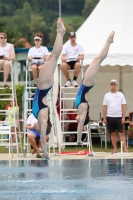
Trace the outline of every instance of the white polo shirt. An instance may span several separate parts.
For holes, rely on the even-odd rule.
[[[34,116],[32,113],[30,116],[29,114],[28,120],[27,118],[26,124],[30,124],[31,126],[35,126],[33,125],[39,121],[34,117]],[[28,131],[29,131],[29,130],[28,129]]]
[[[35,57],[35,56],[38,57],[42,57],[46,55],[49,55],[49,51],[48,51],[47,47],[43,46],[38,47],[40,48],[33,47],[29,49],[28,56]]]
[[[122,105],[127,103],[126,102],[124,95],[123,94],[123,93],[116,91],[118,92],[114,93],[109,92],[105,94],[103,101],[103,105],[107,105],[107,116],[110,117],[122,117]]]
[[[71,44],[67,44],[69,45],[66,45],[63,47],[62,54],[66,54],[67,62],[74,61],[76,61],[77,57],[82,54],[84,54],[84,50],[82,46],[79,44],[74,45],[76,46],[72,46]]]

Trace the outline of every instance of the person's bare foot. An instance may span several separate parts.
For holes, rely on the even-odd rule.
[[[124,153],[129,153],[128,149],[127,151],[124,151]]]
[[[114,149],[111,154],[117,153],[117,149]]]
[[[113,43],[113,41],[115,33],[113,30],[108,37],[107,40],[108,41],[106,42]]]
[[[129,153],[128,149],[126,147],[124,150],[125,153]]]
[[[42,158],[43,158],[47,160],[49,160],[50,159],[48,151],[45,156],[43,153]]]
[[[66,27],[65,29],[63,21],[61,18],[58,18],[57,23],[57,30],[63,33],[63,35],[66,31]]]
[[[82,146],[83,144],[83,142],[81,141],[77,141],[77,145]]]

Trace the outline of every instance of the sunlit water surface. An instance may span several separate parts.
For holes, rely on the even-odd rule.
[[[89,159],[87,160],[53,160],[47,161],[41,160],[37,160],[9,161],[0,161],[0,200],[22,200],[20,199],[27,200],[31,199],[38,200],[79,200],[120,200],[133,200],[133,159]]]

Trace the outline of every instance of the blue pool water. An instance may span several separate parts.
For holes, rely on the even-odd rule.
[[[87,160],[54,160],[46,161],[42,160],[20,161],[0,161],[0,200],[33,200],[75,200],[133,200],[133,159],[89,159]]]

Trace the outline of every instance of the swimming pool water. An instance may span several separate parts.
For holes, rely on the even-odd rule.
[[[125,200],[133,200],[133,159],[89,159],[87,160],[78,160],[80,159],[72,160],[53,160],[47,161],[41,160],[37,160],[9,161],[0,161],[0,200],[19,200],[23,199],[27,200],[31,199],[38,200],[67,200],[88,200],[118,200],[116,199]]]

